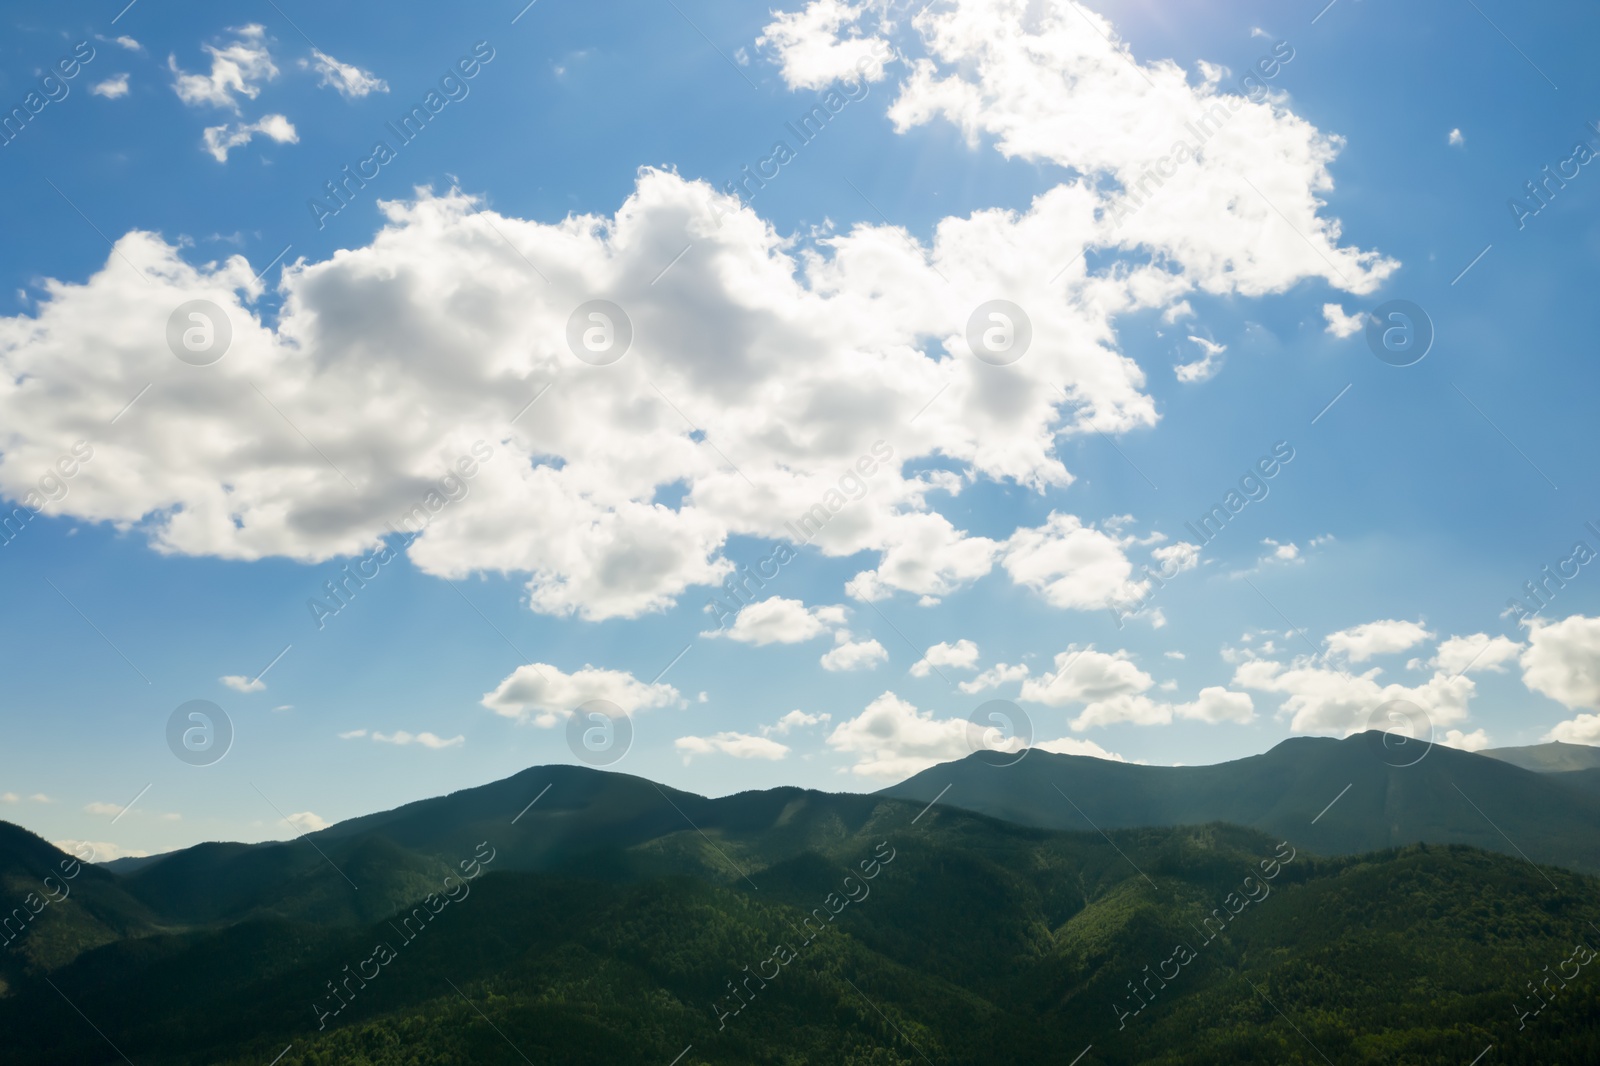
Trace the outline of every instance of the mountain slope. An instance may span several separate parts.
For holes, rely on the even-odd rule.
[[[1439,745],[1397,750],[1391,737],[1375,731],[1343,739],[1293,738],[1260,755],[1213,766],[1185,767],[1144,766],[1034,750],[1014,765],[997,765],[985,752],[927,770],[879,794],[927,803],[942,795],[940,802],[1022,824],[1055,829],[1111,828],[1229,822],[1292,837],[1309,849],[1325,854],[1351,854],[1411,843],[1465,844],[1585,871],[1600,872],[1600,797],[1506,762]]]
[[[31,832],[6,822],[0,822],[0,992],[31,969],[62,967],[84,951],[128,937],[153,932],[159,927],[156,915],[126,891],[114,875],[63,852]]]
[[[1528,770],[1538,772],[1561,772],[1600,768],[1600,747],[1566,743],[1557,741],[1536,745],[1481,750],[1478,754],[1510,763]]]
[[[1465,1062],[1493,1041],[1499,1062],[1578,1061],[1600,1048],[1600,1013],[1576,997],[1540,1029],[1520,1034],[1511,1010],[1524,977],[1567,955],[1600,882],[1468,849],[1415,848],[1358,858],[1322,859],[1249,830],[1220,826],[1068,833],[1027,829],[960,812],[877,798],[813,796],[783,824],[801,821],[815,848],[749,872],[754,880],[669,876],[616,880],[527,871],[489,872],[416,933],[385,920],[357,928],[266,921],[105,946],[1,1002],[8,1062],[20,1066],[121,1062],[109,1045],[143,1066],[258,1066],[282,1054],[279,1066],[612,1063],[910,1066],[914,1063],[1006,1064],[1078,1060],[1078,1064]],[[1168,983],[1155,979],[1141,1007],[1130,991],[1180,943],[1197,958]],[[807,945],[800,923],[841,890],[861,895]],[[688,825],[646,846],[671,854],[708,843]],[[706,832],[714,846],[763,850],[744,830]],[[1255,901],[1234,914],[1229,901],[1251,875]],[[393,960],[366,970],[376,944],[392,944]],[[883,855],[869,881],[859,861]],[[617,858],[602,869],[637,869]]]

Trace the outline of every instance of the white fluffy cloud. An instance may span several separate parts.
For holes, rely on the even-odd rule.
[[[964,693],[973,694],[1026,678],[1031,672],[1026,664],[1012,664],[998,663],[969,680],[960,682],[957,687]]]
[[[1108,751],[1093,741],[1083,738],[1068,737],[1049,741],[1037,742],[1031,746],[1040,750],[1060,754],[1086,756],[1121,762],[1127,761],[1122,755]]]
[[[1114,724],[1165,725],[1178,718],[1196,720],[1214,724],[1222,722],[1249,723],[1255,717],[1252,697],[1217,686],[1204,687],[1194,701],[1177,703],[1160,701],[1145,694],[1156,684],[1152,676],[1138,667],[1124,649],[1110,654],[1089,649],[1069,648],[1055,656],[1055,670],[1023,683],[1020,699],[1058,708],[1079,702],[1084,705],[1070,724],[1074,731]],[[1177,687],[1171,682],[1161,685],[1163,691]]]
[[[1331,633],[1326,640],[1330,651],[1347,657],[1350,662],[1363,662],[1376,656],[1404,651],[1434,637],[1420,622],[1397,620],[1379,620]]]
[[[856,29],[866,5],[852,5],[841,0],[816,0],[798,12],[779,13],[756,40],[758,47],[770,46],[775,51],[785,83],[792,89],[820,89],[842,79],[855,80],[859,68],[866,81],[877,82],[885,78],[884,65],[891,51],[883,38],[859,36]]]
[[[1354,335],[1365,327],[1367,316],[1364,312],[1346,313],[1338,303],[1328,303],[1323,305],[1322,311],[1326,322],[1325,332],[1339,338],[1345,338]]]
[[[1089,703],[1144,693],[1154,685],[1154,679],[1135,664],[1125,650],[1109,653],[1098,652],[1091,647],[1084,649],[1069,648],[1054,657],[1055,670],[1023,683],[1020,699],[1058,708],[1076,702]]]
[[[206,150],[219,162],[226,162],[229,152],[250,142],[257,133],[279,143],[298,143],[298,134],[292,123],[282,114],[270,114],[253,123],[235,124],[224,124],[206,128],[203,132],[203,142]]]
[[[1148,248],[1154,256],[1211,275],[1201,286],[1210,292],[1229,287],[1249,296],[1285,290],[1295,277],[1319,277],[1348,292],[1370,292],[1399,265],[1376,254],[1339,246],[1339,223],[1319,216],[1320,194],[1333,186],[1327,169],[1343,143],[1292,114],[1270,95],[1254,103],[1222,84],[1222,68],[1202,63],[1197,78],[1171,61],[1139,62],[1106,18],[1076,5],[1035,5],[1026,0],[965,0],[926,11],[915,20],[924,47],[889,114],[901,129],[944,119],[958,126],[974,144],[987,133],[1004,155],[1106,175],[1126,189],[1149,177],[1159,156],[1176,156],[1176,180],[1156,181],[1153,195],[1119,226],[1111,243]],[[1213,130],[1194,159],[1174,146],[1193,141],[1191,122]]]
[[[389,89],[388,83],[370,72],[351,64],[343,63],[315,48],[312,52],[312,60],[300,60],[301,67],[316,70],[319,75],[319,87],[331,87],[347,98],[362,98],[374,92],[388,93]]]
[[[266,690],[267,685],[257,677],[253,679],[244,675],[226,675],[219,678],[220,682],[227,687],[242,693],[252,693]]]
[[[1133,565],[1124,552],[1126,541],[1084,524],[1074,515],[1052,512],[1043,526],[1017,530],[1007,542],[1002,564],[1014,582],[1035,591],[1054,607],[1082,610],[1096,610],[1136,600],[1148,586],[1148,581],[1132,581]]]
[[[251,24],[234,31],[235,39],[221,47],[208,44],[201,46],[211,57],[211,71],[206,74],[187,73],[180,68],[175,56],[169,56],[168,65],[174,76],[173,88],[183,102],[192,106],[210,105],[239,112],[238,95],[254,100],[260,94],[260,83],[276,78],[278,70],[271,58],[262,25]]]
[[[729,731],[718,733],[709,737],[689,736],[678,738],[673,745],[684,754],[685,763],[689,762],[691,756],[718,753],[725,754],[736,758],[778,760],[783,759],[790,750],[788,746],[765,737]]]
[[[1446,732],[1439,742],[1462,750],[1475,752],[1480,751],[1490,746],[1492,742],[1484,729],[1480,728],[1470,733],[1465,733],[1461,730],[1451,729]]]
[[[1600,714],[1587,713],[1578,715],[1572,719],[1559,723],[1545,735],[1544,740],[1576,744],[1600,745]]]
[[[498,714],[544,727],[552,726],[585,702],[596,699],[607,699],[629,714],[657,707],[680,705],[684,702],[675,688],[665,683],[650,684],[639,681],[628,672],[597,668],[589,665],[569,674],[549,664],[535,663],[521,666],[483,697],[481,704]]]
[[[847,632],[841,632],[839,641],[835,647],[821,656],[820,663],[824,669],[833,672],[869,670],[888,659],[887,651],[875,638],[862,641],[853,640]]]
[[[852,772],[861,776],[884,779],[900,779],[942,762],[964,757],[975,750],[969,742],[968,721],[959,718],[939,719],[887,690],[866,707],[860,715],[838,724],[826,739],[829,747],[856,757]]]
[[[309,811],[288,814],[286,819],[299,833],[309,833],[319,831],[328,827],[331,824],[316,813]]]
[[[740,202],[668,172],[645,170],[616,214],[537,222],[501,215],[458,193],[383,204],[386,223],[370,243],[284,267],[271,314],[256,310],[264,287],[243,257],[195,265],[157,234],[125,233],[101,270],[82,282],[46,281],[35,312],[0,319],[0,492],[19,500],[65,446],[92,433],[95,452],[57,508],[65,515],[145,535],[158,551],[239,559],[283,556],[309,563],[366,552],[479,441],[495,456],[404,551],[421,571],[453,579],[484,570],[520,576],[533,611],[598,620],[661,611],[734,570],[721,551],[730,536],[790,540],[794,523],[875,454],[865,493],[833,513],[808,548],[834,558],[875,554],[846,590],[867,601],[907,592],[928,603],[988,574],[995,566],[1062,609],[1094,610],[1140,593],[1121,540],[1066,513],[998,539],[972,535],[934,508],[950,480],[903,475],[904,465],[934,455],[965,479],[1005,480],[1037,490],[1071,484],[1057,444],[1077,434],[1147,428],[1158,420],[1142,368],[1117,348],[1117,316],[1178,308],[1192,294],[1263,296],[1318,278],[1349,292],[1370,292],[1396,264],[1339,244],[1337,220],[1319,216],[1337,143],[1275,102],[1250,103],[1224,92],[1208,67],[1194,84],[1171,62],[1140,64],[1091,12],[1032,10],[1020,0],[963,0],[921,14],[890,116],[901,130],[946,118],[1012,157],[1061,165],[1065,178],[1021,209],[987,209],[936,221],[925,244],[876,221],[817,238],[781,235]],[[766,34],[800,84],[826,75],[829,50],[878,34],[879,11],[822,1]],[[173,73],[186,102],[234,108],[276,73],[259,26],[211,51],[211,74]],[[1230,116],[1177,180],[1120,225],[1109,216],[1118,193],[1201,109]],[[968,317],[997,292],[1027,309],[1035,341],[1018,362],[999,368],[975,359],[965,337]],[[167,351],[168,316],[192,299],[214,302],[231,326],[231,345],[219,363],[189,366]],[[627,314],[633,343],[617,365],[590,366],[563,343],[575,310],[602,297]],[[221,156],[239,131],[224,125],[212,138]],[[512,428],[510,419],[546,386],[550,393]],[[149,392],[113,426],[106,423],[148,384]],[[695,251],[661,276],[689,240]]]
[[[801,643],[830,632],[836,627],[843,625],[846,619],[844,609],[838,606],[808,607],[800,600],[774,596],[745,605],[738,613],[733,624],[725,630],[709,631],[706,635],[723,635],[738,642],[757,645]]]
[[[929,647],[922,658],[912,665],[909,672],[916,677],[927,677],[939,667],[948,667],[954,669],[976,669],[980,655],[978,647],[973,641],[963,638],[953,644],[942,642]]]
[[[829,713],[813,714],[796,709],[787,713],[771,726],[763,726],[760,731],[765,735],[775,734],[786,735],[795,729],[824,724],[832,719]]]
[[[1460,722],[1468,716],[1468,704],[1477,687],[1470,678],[1437,672],[1424,683],[1413,686],[1379,682],[1380,670],[1376,667],[1358,675],[1327,667],[1304,656],[1288,664],[1266,659],[1252,659],[1237,665],[1233,681],[1236,687],[1284,695],[1282,710],[1291,715],[1290,728],[1297,733],[1348,735],[1367,729],[1374,713],[1387,702],[1404,700],[1420,708],[1436,728]]]
[[[1220,686],[1202,688],[1196,700],[1182,703],[1161,702],[1144,695],[1121,693],[1089,702],[1069,724],[1074,731],[1120,723],[1143,725],[1166,725],[1179,718],[1202,721],[1211,724],[1226,722],[1245,724],[1255,719],[1253,700],[1248,694],[1230,691]]]
[[[1479,633],[1466,636],[1452,636],[1440,643],[1434,655],[1425,665],[1451,674],[1487,671],[1504,674],[1508,662],[1516,660],[1524,645],[1507,637]],[[1414,662],[1407,665],[1419,665]]]
[[[1528,626],[1528,647],[1520,656],[1524,684],[1530,689],[1557,701],[1571,709],[1600,709],[1600,618],[1573,615],[1554,623],[1535,620]],[[1573,730],[1579,729],[1574,723],[1565,723]]]

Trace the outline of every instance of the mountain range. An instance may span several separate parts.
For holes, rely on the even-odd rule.
[[[984,751],[922,772],[880,794],[925,803],[941,795],[941,802],[1020,824],[1052,829],[1086,830],[1226,822],[1289,836],[1321,854],[1353,854],[1412,843],[1463,844],[1600,874],[1600,773],[1600,749],[1564,744],[1473,753],[1371,730],[1342,740],[1308,737],[1289,738],[1263,754],[1211,766],[1157,767],[1031,749],[1023,759]],[[1523,765],[1566,771],[1541,773]]]
[[[201,845],[139,863],[82,866],[26,830],[0,822],[0,906],[13,917],[0,941],[0,1023],[8,1064],[270,1064],[614,1063],[905,1066],[916,1063],[1465,1063],[1491,1045],[1496,1063],[1600,1061],[1600,989],[1578,946],[1599,944],[1593,791],[1494,758],[1437,747],[1404,767],[1379,733],[1339,741],[1297,740],[1222,767],[1147,767],[1033,751],[1011,766],[980,756],[942,765],[873,796],[778,788],[710,799],[631,776],[569,766],[534,767],[505,780],[340,823],[287,843]]]

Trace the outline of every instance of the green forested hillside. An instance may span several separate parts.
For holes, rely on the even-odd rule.
[[[1595,947],[1596,880],[1465,847],[1417,846],[1354,857],[1318,858],[1290,839],[1225,825],[1075,833],[1017,826],[943,806],[787,789],[719,801],[661,793],[640,779],[572,770],[573,791],[558,803],[559,784],[512,827],[513,803],[487,841],[488,812],[471,807],[453,823],[448,802],[318,841],[366,893],[365,876],[393,891],[417,876],[419,905],[374,920],[333,899],[340,873],[260,876],[296,898],[255,907],[246,920],[140,933],[55,964],[29,963],[0,1004],[8,1063],[269,1064],[328,1064],[561,1063],[798,1064],[1023,1063],[1293,1063],[1466,1063],[1492,1043],[1496,1062],[1584,1062],[1600,1057],[1600,1003],[1591,965],[1520,1030],[1512,1005],[1535,1006],[1526,986],[1559,970],[1581,936]],[[409,843],[467,840],[448,862],[379,835],[411,821]],[[238,872],[214,855],[189,856],[191,876],[221,877],[236,898]],[[165,916],[206,897],[203,881],[156,902]],[[443,882],[465,859],[480,877]],[[538,793],[540,781],[512,779],[516,795]]]

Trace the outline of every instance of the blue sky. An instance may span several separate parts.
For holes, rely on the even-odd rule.
[[[988,699],[1015,701],[1047,747],[1159,763],[1206,763],[1257,752],[1293,734],[1346,735],[1395,698],[1422,710],[1436,738],[1467,747],[1600,739],[1600,590],[1582,565],[1528,625],[1505,611],[1541,571],[1600,543],[1593,465],[1579,433],[1594,398],[1592,272],[1600,182],[1573,146],[1599,142],[1592,11],[1567,3],[1530,16],[1502,3],[1412,5],[1020,4],[973,0],[913,6],[667,2],[596,8],[540,0],[402,19],[379,6],[139,4],[9,13],[0,51],[0,105],[25,109],[0,151],[6,240],[0,243],[0,491],[18,508],[79,439],[95,450],[0,550],[7,678],[0,817],[116,853],[159,852],[205,839],[260,839],[402,803],[574,757],[564,725],[572,704],[603,697],[630,711],[635,740],[617,768],[711,795],[781,783],[868,790],[970,749],[964,720]],[[759,594],[762,605],[720,635],[706,605],[729,569],[772,557],[784,530],[881,439],[894,455]],[[492,456],[418,537],[320,628],[308,604],[481,439]],[[1214,136],[1118,228],[1111,206],[1172,144],[1158,134],[1232,96]],[[586,299],[613,300],[631,316],[636,342],[610,367],[574,358],[563,324]],[[219,704],[236,732],[226,759],[196,768],[167,750],[168,717],[193,698]],[[1366,315],[1394,299],[1421,306],[1436,337],[1420,363],[1390,366],[1366,342]],[[165,323],[187,298],[222,306],[235,338],[210,367],[173,358]],[[1015,362],[991,367],[970,350],[968,312],[996,298],[1025,309],[1034,341]],[[1208,544],[1186,529],[1285,444],[1294,453]],[[383,139],[394,157],[321,224],[309,202]],[[793,153],[746,203],[726,192],[781,139]],[[432,90],[450,96],[409,144],[389,128]],[[790,126],[833,90],[826,123],[804,144]],[[1240,78],[1270,68],[1254,100]]]

